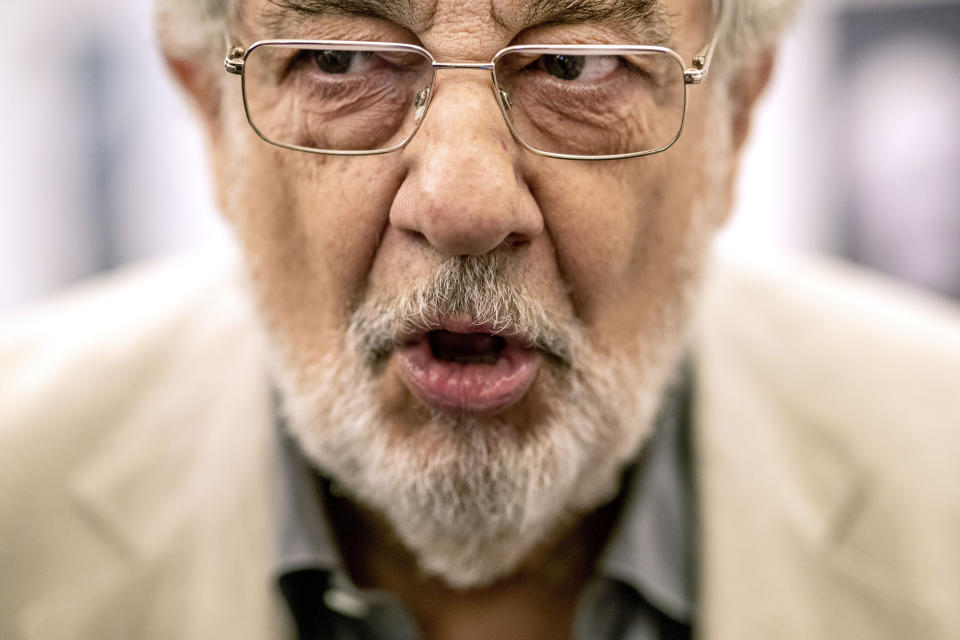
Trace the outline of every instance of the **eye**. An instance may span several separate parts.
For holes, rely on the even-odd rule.
[[[540,65],[544,71],[560,80],[567,81],[594,82],[602,80],[618,68],[620,63],[616,56],[596,55],[576,55],[559,54],[555,55],[545,55],[540,58]]]
[[[373,54],[369,52],[336,50],[318,50],[311,53],[311,59],[320,71],[330,74],[338,74],[357,73],[369,70],[373,62]]]

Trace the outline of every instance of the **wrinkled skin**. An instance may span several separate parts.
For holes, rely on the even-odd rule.
[[[343,333],[352,304],[366,292],[393,291],[430,272],[447,256],[502,251],[513,253],[528,288],[549,308],[575,317],[584,325],[592,345],[602,352],[618,352],[657,332],[658,309],[670,306],[683,289],[710,236],[729,210],[729,189],[723,189],[695,216],[694,206],[714,174],[728,186],[735,159],[731,152],[718,156],[708,145],[707,128],[732,127],[729,116],[710,112],[709,84],[691,89],[685,133],[669,152],[640,159],[599,163],[569,162],[538,157],[523,149],[512,138],[497,107],[488,74],[470,71],[441,72],[434,99],[420,132],[402,152],[377,157],[341,158],[300,154],[267,145],[255,137],[243,118],[236,78],[220,77],[223,107],[209,121],[221,200],[246,252],[268,324],[295,347],[298,367],[317,361]],[[337,37],[356,32],[370,38],[423,44],[439,60],[487,60],[506,45],[565,40],[565,33],[595,33],[598,41],[625,41],[636,36],[625,30],[590,26],[536,26],[511,23],[509,30],[493,22],[488,3],[440,2],[427,30],[416,24],[396,25],[380,19],[335,18],[333,27],[303,29],[307,37]],[[674,47],[688,60],[705,41],[708,29],[697,1],[667,3],[675,22]],[[281,35],[256,24],[266,1],[251,0],[235,37],[244,42]],[[389,370],[383,378],[384,399],[403,405],[405,393]],[[497,3],[503,16],[512,15],[510,2]]]

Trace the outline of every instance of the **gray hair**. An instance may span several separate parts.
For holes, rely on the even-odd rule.
[[[155,0],[157,26],[163,47],[170,52],[182,52],[183,57],[211,56],[211,62],[219,61],[217,55],[225,51],[224,37],[225,27],[238,5],[238,0]],[[730,14],[725,33],[721,34],[717,55],[730,70],[749,64],[750,58],[774,46],[784,28],[789,21],[799,0],[728,0]]]
[[[733,71],[741,67],[749,65],[751,58],[774,47],[793,16],[801,0],[726,0],[731,3],[729,20],[724,32],[720,34],[717,55],[721,60],[718,70],[727,65]],[[719,75],[725,75],[722,70]]]

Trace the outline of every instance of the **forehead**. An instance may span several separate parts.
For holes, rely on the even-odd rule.
[[[328,17],[361,16],[379,18],[404,27],[418,35],[435,30],[461,30],[493,25],[502,31],[514,34],[532,26],[556,24],[598,23],[649,30],[668,31],[673,25],[686,26],[683,22],[698,21],[709,0],[241,0],[247,21],[280,33],[306,21]]]

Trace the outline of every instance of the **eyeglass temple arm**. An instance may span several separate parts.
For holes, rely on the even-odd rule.
[[[708,76],[720,35],[725,31],[730,0],[713,0],[715,20],[713,31],[710,41],[694,56],[692,68],[685,70],[684,75],[686,84],[702,84]]]

